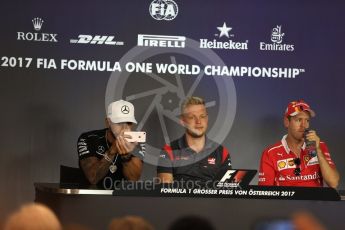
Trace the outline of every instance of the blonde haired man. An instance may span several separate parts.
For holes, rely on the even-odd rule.
[[[215,176],[222,167],[230,167],[231,165],[230,155],[227,149],[221,145],[207,138],[206,134],[208,126],[208,116],[204,100],[199,97],[190,97],[183,102],[181,108],[180,123],[185,129],[185,134],[180,138],[164,146],[159,158],[159,161],[157,169],[157,174],[163,183],[171,183],[174,181],[198,181],[202,182],[213,181]]]

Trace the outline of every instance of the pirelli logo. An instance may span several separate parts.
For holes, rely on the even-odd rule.
[[[185,46],[186,37],[182,36],[173,36],[157,35],[153,35],[139,34],[138,37],[138,46],[157,47],[163,47],[180,48],[184,48]]]

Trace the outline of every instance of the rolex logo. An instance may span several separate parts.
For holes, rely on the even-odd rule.
[[[34,28],[36,31],[40,31],[44,21],[42,20],[44,19],[39,18],[35,18],[32,20]]]
[[[58,42],[57,38],[57,34],[49,33],[38,33],[42,28],[42,26],[44,22],[45,21],[41,18],[35,17],[37,18],[33,18],[32,21],[34,29],[37,32],[17,32],[17,40],[27,41],[44,42]]]

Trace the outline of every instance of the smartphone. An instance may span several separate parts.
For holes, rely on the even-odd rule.
[[[133,131],[129,132],[124,132],[124,135],[128,135],[132,137],[131,138],[127,138],[125,139],[129,142],[135,142],[142,143],[146,142],[146,132],[140,131]]]

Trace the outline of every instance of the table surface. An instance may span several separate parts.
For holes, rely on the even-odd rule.
[[[168,225],[174,220],[180,217],[188,215],[196,215],[204,217],[212,221],[216,228],[220,230],[236,229],[250,230],[253,223],[254,223],[260,218],[284,217],[288,217],[297,210],[305,210],[319,217],[321,221],[334,230],[344,230],[344,221],[342,216],[345,211],[345,202],[339,201],[299,200],[275,199],[262,198],[258,199],[252,197],[249,199],[237,197],[219,196],[184,196],[184,194],[176,194],[172,196],[158,195],[143,191],[136,191],[132,192],[115,190],[116,194],[113,194],[114,190],[105,190],[94,187],[81,186],[74,184],[42,183],[35,183],[36,194],[35,201],[43,203],[52,208],[63,224],[74,223],[79,223],[94,229],[106,229],[109,222],[113,217],[128,215],[136,215],[141,216],[149,221],[158,229],[167,229]],[[268,188],[263,187],[262,190],[268,189],[276,190],[276,187]],[[296,193],[305,192],[299,188]],[[344,191],[342,191],[342,200],[344,200]],[[293,187],[290,191],[294,191]]]
[[[55,193],[55,194],[76,195],[106,195],[110,196],[114,194],[114,190],[108,189],[102,189],[96,186],[90,185],[90,186],[75,184],[70,184],[48,183],[35,183],[34,185],[37,190],[44,192]],[[139,196],[143,195],[144,196],[155,196],[161,196],[162,194],[155,193],[148,191],[144,194],[142,189],[140,190],[135,190],[131,192],[127,191],[115,191],[115,193],[126,196],[127,195],[131,196],[135,195]],[[340,196],[340,200],[345,200],[345,190],[339,190],[337,191]],[[301,188],[307,191],[312,191],[316,188]],[[278,187],[266,187],[261,190],[276,188],[282,189]],[[292,190],[297,189],[302,189],[299,187],[290,187]],[[256,186],[252,186],[249,188],[260,188],[262,187]],[[317,191],[325,189],[326,190],[330,188],[319,188]],[[182,194],[174,194],[171,196],[180,195]],[[249,197],[244,197],[247,198]]]

